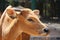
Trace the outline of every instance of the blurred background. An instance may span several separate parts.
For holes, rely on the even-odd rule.
[[[48,27],[50,27],[52,31],[50,34],[52,36],[54,36],[49,38],[49,37],[46,39],[44,36],[44,38],[32,36],[31,35],[30,40],[55,40],[60,40],[60,0],[0,0],[0,16],[1,16],[3,12],[8,5],[13,5],[11,6],[15,7],[19,6],[24,7],[32,9],[32,10],[37,9],[41,12],[40,13],[39,15],[41,16],[40,20],[46,24],[48,24]],[[57,36],[57,37],[56,38],[56,36]]]
[[[25,7],[33,9],[32,10],[36,9],[40,10],[40,16],[42,16],[44,18],[56,18],[56,19],[60,18],[60,7],[59,3],[60,5],[60,0],[0,0],[0,11],[3,12],[5,8],[9,5],[18,6],[19,5]]]

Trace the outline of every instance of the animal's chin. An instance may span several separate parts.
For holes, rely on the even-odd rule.
[[[47,37],[49,36],[49,33],[42,33],[40,34],[34,35],[32,36],[36,36]]]
[[[42,33],[42,34],[39,35],[41,36],[48,36],[50,34],[46,33]]]

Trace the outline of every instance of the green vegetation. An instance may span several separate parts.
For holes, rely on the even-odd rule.
[[[18,6],[19,5],[19,1],[17,0],[9,0],[10,5],[14,6]]]

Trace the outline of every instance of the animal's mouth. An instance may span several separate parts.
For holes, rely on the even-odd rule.
[[[40,33],[40,36],[48,36],[49,34],[49,32],[45,33],[47,32],[44,32]]]
[[[44,36],[48,36],[50,32],[48,28],[44,28],[46,29],[43,29],[42,33],[39,35]]]
[[[39,36],[48,36],[50,34],[48,33],[43,33]]]

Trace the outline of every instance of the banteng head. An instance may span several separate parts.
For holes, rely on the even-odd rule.
[[[49,31],[46,25],[40,21],[38,16],[39,14],[39,10],[33,10],[32,12],[32,10],[28,8],[20,9],[21,10],[17,9],[15,12],[14,8],[9,9],[8,11],[11,15],[13,19],[14,18],[17,18],[18,19],[20,23],[18,23],[22,25],[20,25],[22,30],[23,30],[23,32],[30,34],[36,35],[40,35],[43,36],[48,34],[49,32]],[[9,10],[12,12],[12,13],[9,12]],[[14,14],[14,15],[13,16],[13,14]]]
[[[9,33],[9,35],[8,36],[10,36],[8,38],[10,37],[10,39],[14,37],[16,38],[16,36],[17,36],[21,34],[21,32],[24,32],[31,35],[35,35],[35,36],[45,36],[48,35],[49,32],[49,30],[46,25],[39,20],[39,17],[37,15],[39,15],[39,10],[33,10],[33,11],[30,9],[29,8],[24,8],[24,9],[17,9],[17,10],[12,7],[11,8],[6,9],[6,15],[8,15],[7,18],[6,18],[5,21],[8,17],[10,20],[9,20],[10,22],[8,27],[5,27],[5,29],[3,29],[3,31],[6,31],[2,33],[5,33],[8,34]],[[4,27],[4,26],[1,26]],[[6,23],[5,23],[6,24]],[[6,32],[7,32],[7,33]],[[14,33],[13,33],[14,32]],[[5,35],[5,34],[4,34]],[[12,36],[13,35],[13,36]]]

